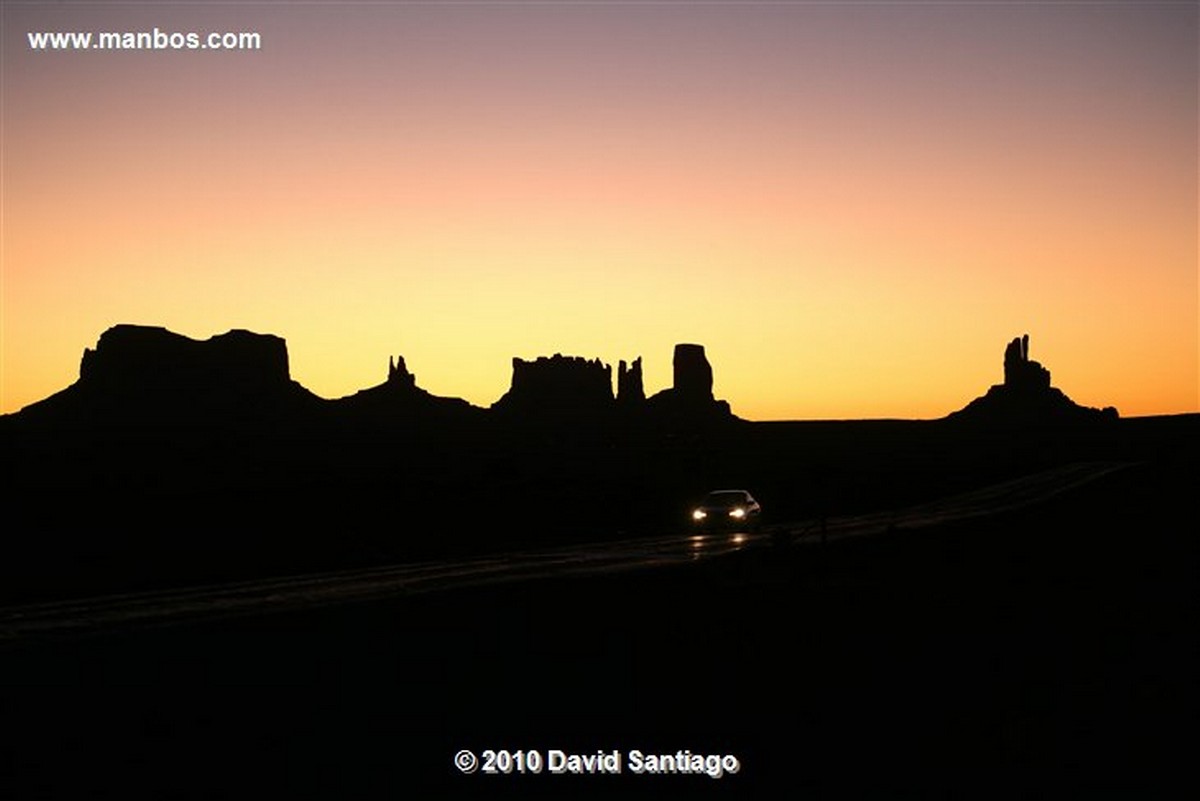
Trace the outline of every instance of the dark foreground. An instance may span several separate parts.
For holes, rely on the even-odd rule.
[[[400,797],[501,796],[886,798],[1189,797],[1195,793],[1196,660],[1194,467],[1175,463],[1132,466],[1043,505],[979,522],[780,551],[749,551],[702,566],[615,576],[540,581],[304,612],[13,646],[0,652],[0,715],[5,742],[0,767],[0,798]],[[461,775],[451,761],[463,748],[540,751],[734,754],[742,765],[737,775],[641,776],[614,775]]]

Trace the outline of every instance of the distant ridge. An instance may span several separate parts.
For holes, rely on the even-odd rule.
[[[673,385],[648,397],[642,386],[642,358],[621,362],[614,395],[612,367],[599,360],[559,354],[530,360],[514,357],[511,388],[488,409],[474,406],[462,399],[436,396],[418,386],[402,355],[390,358],[384,382],[339,399],[323,399],[290,378],[287,343],[278,336],[237,329],[199,341],[156,326],[121,324],[102,332],[95,347],[83,350],[78,380],[66,388],[15,413],[2,416],[7,425],[26,424],[72,430],[87,428],[160,429],[196,426],[235,428],[241,425],[277,430],[327,422],[361,428],[475,423],[491,419],[503,424],[565,426],[601,423],[647,425],[664,432],[740,421],[727,402],[713,397],[713,371],[702,344],[677,343],[673,358]],[[1029,357],[1029,336],[1011,339],[1004,350],[1003,381],[943,420],[976,424],[1010,426],[1099,422],[1118,419],[1116,408],[1097,409],[1078,405],[1052,384],[1050,371]]]
[[[322,399],[290,378],[287,342],[277,336],[237,329],[199,341],[156,326],[121,324],[102,332],[95,349],[84,348],[78,380],[66,388],[7,417],[11,421],[74,430],[87,428],[158,429],[208,427],[285,430],[292,426],[333,425],[363,429],[475,423],[484,418],[523,425],[587,425],[599,421],[648,422],[673,428],[736,420],[726,402],[712,398],[712,370],[701,344],[677,344],[674,359],[674,386],[646,399],[642,385],[640,356],[629,367],[622,361],[616,396],[612,384],[612,367],[598,360],[558,354],[529,361],[514,357],[511,388],[487,410],[461,399],[436,396],[418,386],[402,355],[390,358],[385,382],[339,399]]]

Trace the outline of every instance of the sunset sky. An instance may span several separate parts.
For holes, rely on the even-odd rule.
[[[422,388],[487,407],[508,389],[512,359],[560,353],[616,362],[642,356],[648,394],[670,386],[674,343],[702,342],[714,367],[715,393],[745,419],[932,418],[948,414],[1001,381],[1006,341],[1028,332],[1032,357],[1050,369],[1054,385],[1085,406],[1116,406],[1124,416],[1198,411],[1197,142],[1200,3],[311,3],[2,3],[0,412],[12,412],[75,381],[82,352],[114,323],[157,325],[200,339],[238,327],[286,338],[293,378],[322,397],[341,397],[383,381],[390,355],[403,355]],[[154,31],[260,32],[261,50],[34,51],[29,32]]]

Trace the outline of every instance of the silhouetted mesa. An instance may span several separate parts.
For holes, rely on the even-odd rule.
[[[476,424],[493,418],[509,422],[556,421],[578,423],[584,427],[601,420],[635,424],[640,421],[677,430],[693,424],[734,419],[726,402],[712,399],[713,372],[701,344],[678,344],[674,354],[674,386],[647,399],[643,383],[642,358],[620,362],[617,391],[613,393],[612,368],[600,360],[558,354],[529,361],[514,357],[511,388],[487,411],[460,399],[438,397],[417,386],[403,356],[390,356],[384,382],[334,401],[318,397],[290,378],[287,345],[281,337],[235,329],[200,342],[159,327],[122,324],[103,332],[95,349],[84,349],[78,382],[5,418],[15,426],[52,427],[67,430],[118,428],[126,433],[146,428],[161,432],[173,428],[184,437],[198,424],[240,436],[268,429],[307,437],[315,433],[354,429],[364,433],[381,424],[389,429],[426,430],[431,423],[471,436]],[[459,422],[471,424],[468,429],[454,427]]]
[[[1101,410],[1076,404],[1060,390],[1051,386],[1051,372],[1039,363],[1029,359],[1029,338],[1027,334],[1009,341],[1004,353],[1004,384],[992,386],[985,396],[976,399],[961,410],[950,414],[947,418],[965,421],[1010,424],[1023,424],[1081,422],[1118,418],[1118,411],[1111,406]]]
[[[646,399],[643,385],[641,356],[628,365],[623,361],[619,363],[617,396],[613,396],[611,367],[597,359],[564,356],[540,357],[533,362],[514,357],[511,389],[491,407],[507,417],[519,417],[529,421],[594,419],[620,409],[621,419],[631,421],[642,417],[675,427],[732,418],[728,404],[712,398],[712,371],[702,345],[680,344],[675,347],[674,368],[674,386]]]
[[[551,357],[539,357],[533,362],[514,357],[511,388],[491,407],[502,413],[513,413],[538,417],[558,417],[603,412],[611,409],[613,404],[612,367],[599,360],[556,354]]]
[[[80,381],[93,385],[152,387],[156,386],[177,387],[181,381],[191,384],[210,384],[253,383],[261,386],[284,385],[290,380],[287,347],[283,339],[273,335],[256,334],[243,330],[233,330],[204,341],[193,340],[160,327],[117,325],[102,333],[95,350],[85,349],[81,362]]]
[[[95,349],[85,349],[81,362],[79,380],[60,392],[23,410],[33,417],[56,413],[75,424],[94,422],[141,424],[179,423],[206,419],[214,422],[269,416],[310,407],[320,400],[290,379],[287,347],[283,338],[236,329],[199,342],[159,327],[122,324],[110,328],[101,335]]]

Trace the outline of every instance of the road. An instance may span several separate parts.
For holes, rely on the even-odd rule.
[[[777,797],[781,788],[799,799],[1092,797],[1128,787],[1144,797],[1172,797],[1195,783],[1189,731],[1195,672],[1195,540],[1185,522],[1194,511],[1195,471],[1154,463],[1071,465],[910,508],[825,520],[823,549],[821,521],[804,520],[751,534],[676,536],[0,609],[0,707],[9,737],[0,762],[0,798],[387,797]],[[691,776],[491,776],[459,773],[452,758],[462,749],[561,749],[586,755],[613,749],[736,755],[744,769],[720,780]]]
[[[406,596],[466,587],[572,575],[632,571],[716,559],[741,550],[768,547],[811,547],[845,538],[885,535],[1008,512],[1037,504],[1127,466],[1116,462],[1090,462],[1072,464],[905,509],[850,516],[772,525],[758,532],[668,536],[588,544],[451,561],[438,561],[323,573],[0,608],[0,645],[45,638],[69,637],[112,630],[287,611],[318,606]]]

